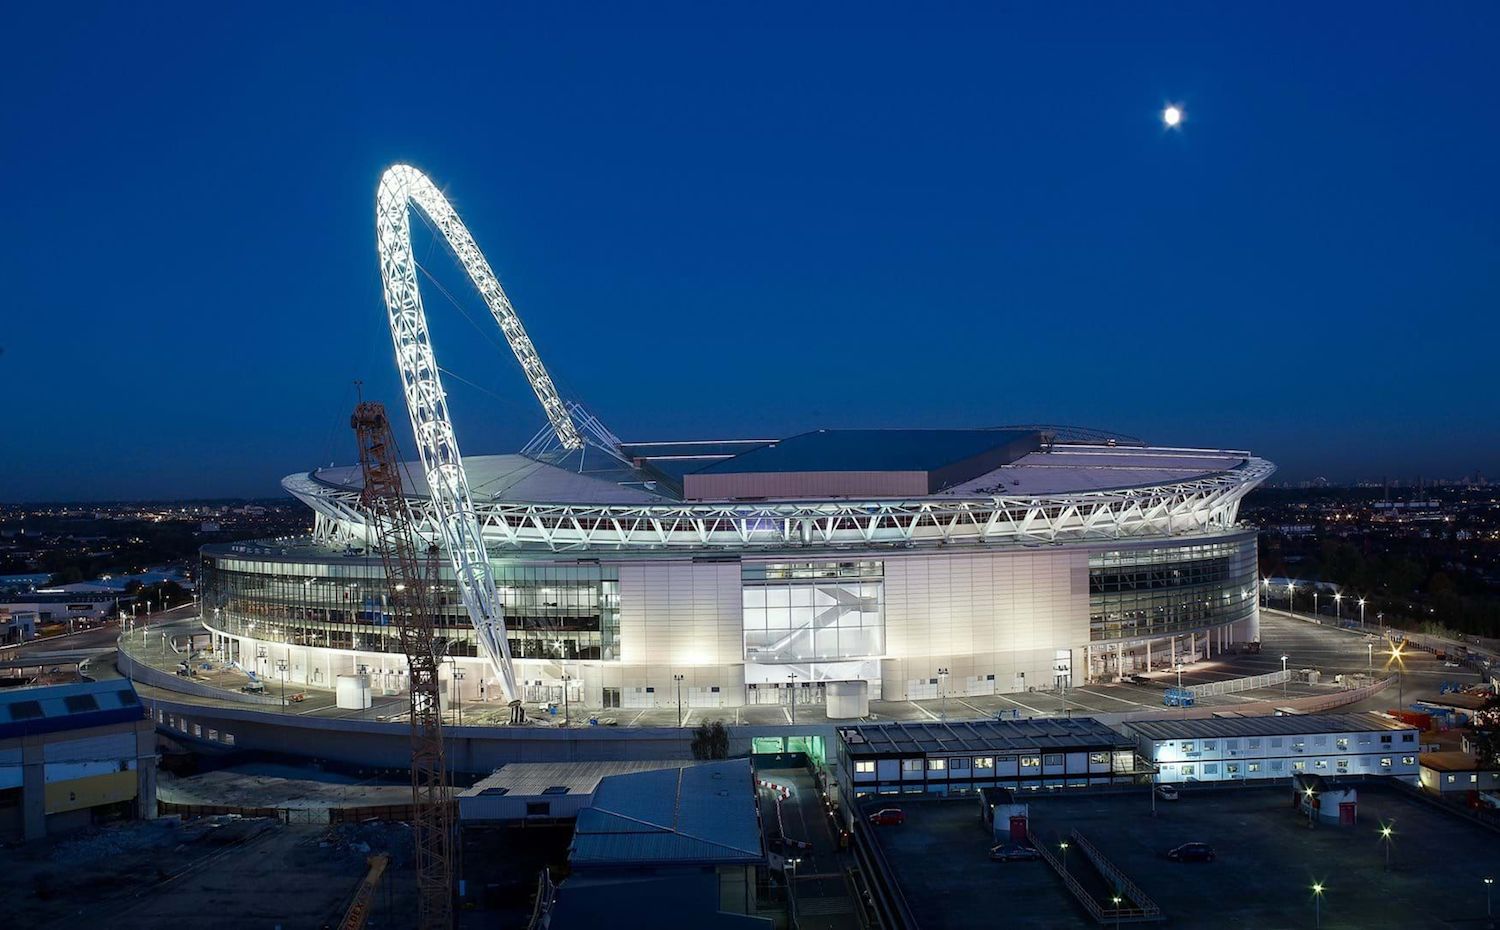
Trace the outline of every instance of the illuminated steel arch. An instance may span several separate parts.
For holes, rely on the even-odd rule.
[[[420,209],[443,236],[484,299],[526,375],[563,448],[580,449],[584,443],[521,322],[484,257],[451,205],[425,175],[408,165],[394,165],[385,172],[379,182],[376,207],[377,244],[386,308],[406,402],[438,527],[456,577],[460,593],[483,650],[497,672],[509,700],[519,699],[500,603],[431,344],[417,277],[417,266],[412,249],[409,205]]]

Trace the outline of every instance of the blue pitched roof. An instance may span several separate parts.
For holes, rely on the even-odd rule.
[[[569,862],[574,867],[586,866],[758,862],[764,857],[751,767],[748,760],[732,760],[605,777],[596,789],[592,806],[579,812]]]
[[[41,686],[27,686],[0,690],[0,739],[142,720],[146,714],[128,678],[110,680]]]

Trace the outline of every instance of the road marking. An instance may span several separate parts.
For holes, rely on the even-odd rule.
[[[682,719],[681,726],[686,727],[692,715],[693,711],[690,707],[686,712]]]
[[[1117,697],[1113,695],[1100,691],[1091,690],[1083,693],[1093,696],[1098,696],[1136,707],[1145,707],[1150,705]]]
[[[648,711],[645,709],[643,709],[635,716],[627,726],[635,726],[641,718]]]
[[[1044,716],[1048,713],[1016,700],[1006,695],[1001,694],[996,696],[1010,703],[1014,704],[1039,716]]]
[[[784,704],[781,708],[783,714],[789,725],[793,722],[789,710]]]
[[[983,717],[987,719],[991,718],[995,716],[993,712],[987,712],[966,701],[959,699],[957,702],[981,715]]]
[[[919,710],[929,718],[935,721],[939,720],[939,717],[927,710],[919,704],[914,701],[908,701],[912,706]]]

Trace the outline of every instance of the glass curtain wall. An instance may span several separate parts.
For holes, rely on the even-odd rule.
[[[1090,615],[1091,639],[1095,641],[1173,634],[1236,621],[1250,616],[1255,610],[1257,570],[1256,541],[1252,539],[1200,545],[1095,552],[1090,555]]]
[[[809,562],[805,563],[746,563],[742,568],[743,623],[746,661],[764,663],[792,663],[816,661],[835,661],[881,655],[884,650],[883,609],[883,562]]]
[[[327,562],[234,558],[204,554],[201,578],[205,619],[226,633],[297,645],[378,652],[401,652],[396,629],[388,609],[383,568],[378,561],[343,559]],[[619,654],[619,585],[616,569],[596,564],[562,565],[529,565],[505,563],[495,565],[496,585],[504,609],[511,650],[515,658],[574,659],[617,659]],[[449,640],[449,655],[477,656],[475,636],[450,573],[442,571],[438,599],[440,633]]]

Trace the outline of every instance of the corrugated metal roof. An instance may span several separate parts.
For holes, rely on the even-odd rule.
[[[740,759],[608,777],[599,782],[592,805],[579,813],[569,860],[574,867],[637,864],[758,862],[763,856],[753,777],[749,761]]]
[[[460,794],[464,797],[500,792],[508,796],[540,796],[559,793],[548,789],[564,788],[569,795],[591,794],[603,778],[616,775],[683,767],[683,761],[653,760],[617,760],[561,763],[508,763]]]
[[[1412,726],[1376,713],[1330,714],[1138,721],[1125,724],[1133,731],[1151,740],[1193,739],[1221,737],[1274,736],[1372,731],[1416,730]]]
[[[1002,752],[1104,748],[1129,748],[1132,740],[1094,719],[1078,717],[1003,721],[892,723],[838,728],[850,757],[900,754],[991,751]]]

